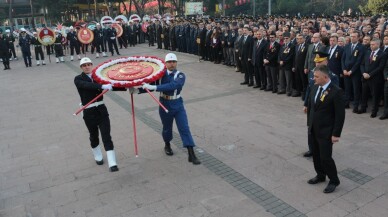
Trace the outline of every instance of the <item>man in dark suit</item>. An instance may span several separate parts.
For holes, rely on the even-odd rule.
[[[328,64],[329,70],[335,74],[336,74],[339,79],[340,84],[339,86],[343,89],[344,89],[343,82],[343,73],[341,63],[341,61],[343,53],[343,48],[337,45],[338,41],[338,37],[336,36],[331,36],[330,39],[330,46],[328,50],[329,57],[328,58]]]
[[[264,66],[264,62],[263,61],[266,50],[265,50],[268,45],[268,42],[263,38],[263,34],[264,34],[262,30],[258,30],[258,31],[254,33],[256,37],[256,39],[253,44],[252,59],[252,64],[254,67],[254,75],[256,83],[257,84],[253,87],[256,88],[260,88],[260,90],[262,90],[266,89],[267,83],[267,78]]]
[[[162,25],[161,25],[159,20],[157,20],[159,19],[155,20],[155,32],[157,45],[157,49],[162,49],[162,38],[163,30]]]
[[[382,49],[384,52],[388,54],[388,35],[384,35]]]
[[[315,57],[314,52],[317,52],[321,50],[324,45],[321,43],[320,42],[320,34],[318,33],[314,33],[313,37],[311,39],[312,44],[309,45],[306,56],[305,63],[305,73],[307,74],[312,70],[313,70],[315,66],[315,62],[314,61]]]
[[[330,193],[334,191],[336,187],[340,184],[335,163],[332,157],[332,152],[333,144],[339,141],[344,123],[345,119],[345,107],[342,90],[331,82],[328,67],[324,65],[319,65],[314,70],[314,78],[315,84],[312,89],[307,108],[309,133],[311,134],[313,145],[313,158],[314,166],[317,176],[307,181],[310,184],[316,184],[325,181],[326,174],[330,180],[329,183],[323,192],[326,193]]]
[[[134,47],[136,43],[136,27],[134,25],[132,19],[131,21],[130,19],[129,24],[127,28],[127,35],[130,48],[132,46]]]
[[[103,157],[99,143],[99,131],[100,131],[104,147],[107,153],[109,171],[114,172],[119,170],[117,166],[114,148],[110,133],[110,121],[108,111],[103,101],[103,95],[96,101],[89,105],[83,112],[83,118],[89,132],[90,145],[91,145],[95,160],[98,165],[103,165]],[[107,84],[103,85],[93,82],[92,74],[93,64],[91,60],[87,57],[85,57],[80,60],[80,66],[83,71],[82,73],[74,78],[74,82],[80,96],[82,105],[86,105],[88,103],[102,92],[102,90],[111,90],[113,89],[111,84]],[[117,89],[121,91],[126,89]]]
[[[296,37],[298,43],[295,50],[294,67],[293,69],[295,78],[294,89],[292,96],[295,97],[302,96],[302,100],[304,100],[306,91],[308,84],[307,75],[304,70],[304,66],[307,52],[308,48],[307,49],[308,45],[305,41],[305,37],[301,34],[298,34]]]
[[[280,44],[275,41],[276,40],[276,36],[275,32],[271,32],[270,35],[270,40],[266,49],[266,52],[264,58],[264,62],[266,69],[268,81],[268,85],[267,86],[266,91],[271,91],[271,89],[273,93],[277,93],[278,73],[279,68],[278,61],[278,56],[280,48]]]
[[[362,81],[362,98],[361,107],[357,114],[361,114],[366,112],[367,103],[370,93],[372,96],[372,112],[370,117],[373,118],[377,116],[378,109],[379,103],[381,96],[381,91],[383,87],[384,83],[384,77],[383,73],[385,65],[387,61],[387,54],[380,49],[379,48],[381,43],[380,39],[373,39],[370,44],[371,50],[365,53],[363,61],[361,65]]]
[[[387,60],[385,65],[384,72],[384,110],[383,115],[378,119],[383,120],[388,119],[388,60]]]
[[[244,35],[242,40],[241,51],[241,55],[240,59],[242,64],[242,69],[244,73],[244,82],[241,83],[241,85],[245,85],[246,84],[249,86],[253,86],[254,81],[253,80],[253,71],[251,62],[252,56],[253,39],[251,35],[248,34],[252,31],[247,27],[244,27]]]
[[[361,81],[361,76],[360,65],[363,59],[365,51],[365,47],[359,43],[360,32],[354,32],[350,34],[351,39],[351,43],[345,46],[341,62],[344,77],[345,97],[345,107],[349,109],[349,103],[351,96],[352,90],[354,95],[353,108],[353,113],[358,113],[358,108],[360,99]]]
[[[211,28],[211,25],[209,24],[208,23],[206,27],[205,44],[205,60],[212,61],[213,61],[212,58],[211,51],[212,53],[211,44],[211,36],[213,32]]]
[[[287,93],[287,96],[291,96],[292,94],[293,80],[293,76],[292,70],[294,61],[295,51],[295,47],[294,45],[290,43],[290,33],[286,31],[283,35],[284,43],[279,52],[279,64],[280,68],[279,73],[279,87],[278,94],[282,94]]]
[[[235,55],[236,67],[236,72],[241,72],[242,68],[242,64],[240,59],[241,55],[241,46],[243,38],[243,29],[241,28],[238,29],[238,34],[234,42]]]

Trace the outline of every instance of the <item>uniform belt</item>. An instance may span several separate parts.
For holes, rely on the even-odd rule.
[[[61,45],[61,43],[53,43],[56,45]]]
[[[36,47],[41,47],[41,45],[33,45]]]
[[[104,102],[102,101],[97,101],[99,102],[95,102],[89,105],[84,109],[86,109],[99,106],[100,105],[104,104]]]
[[[161,92],[160,97],[167,100],[172,100],[179,99],[181,97],[180,94],[179,94],[175,96],[170,96],[162,93]]]

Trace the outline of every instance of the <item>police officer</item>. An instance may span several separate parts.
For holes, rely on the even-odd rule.
[[[19,45],[21,48],[22,53],[23,57],[26,67],[30,67],[32,66],[31,59],[31,52],[30,50],[31,40],[30,36],[26,34],[26,30],[23,28],[21,28],[21,33],[19,37]]]
[[[102,56],[106,57],[107,56],[105,52],[106,52],[104,45],[103,47],[104,38],[104,34],[102,29],[100,23],[97,23],[96,26],[97,27],[93,30],[94,34],[93,46],[95,47],[97,51],[96,54],[96,58],[100,58],[99,57],[102,52]]]
[[[5,30],[6,34],[4,38],[4,40],[8,42],[9,44],[9,48],[11,52],[12,55],[13,53],[14,60],[17,60],[17,56],[16,55],[14,43],[15,41],[15,37],[11,34],[9,29]],[[10,60],[12,60],[12,56],[11,55]]]
[[[3,40],[3,36],[4,35],[0,34],[0,57],[2,61],[4,66],[4,70],[10,69],[9,62],[9,43],[7,41]]]
[[[183,146],[187,148],[188,152],[188,161],[193,163],[195,165],[200,164],[200,162],[195,155],[193,148],[195,144],[190,131],[187,118],[186,112],[183,104],[183,100],[180,94],[185,82],[185,75],[176,69],[177,63],[177,56],[173,53],[166,54],[165,60],[167,69],[164,75],[161,79],[159,85],[144,84],[143,88],[160,92],[160,101],[168,110],[168,114],[161,108],[159,108],[159,113],[163,126],[162,136],[165,143],[165,153],[170,156],[174,154],[171,148],[170,142],[172,138],[173,121],[175,119],[180,136],[182,140]]]
[[[81,59],[80,54],[80,43],[78,39],[77,34],[74,30],[73,26],[70,26],[69,28],[69,32],[68,32],[66,37],[70,44],[70,60],[73,61],[74,49],[78,57],[78,61],[79,60]]]
[[[98,165],[103,165],[103,157],[99,143],[99,131],[100,131],[104,147],[107,153],[108,164],[110,172],[115,172],[119,170],[117,166],[114,148],[110,133],[110,121],[107,108],[104,104],[103,97],[102,95],[98,100],[89,105],[83,112],[83,118],[90,134],[89,138],[95,160]],[[112,85],[110,84],[101,85],[93,81],[91,74],[93,67],[93,62],[87,57],[85,57],[80,60],[80,66],[83,72],[74,78],[74,82],[81,99],[82,105],[85,105],[102,92],[102,90],[113,90]]]
[[[37,62],[37,66],[41,65],[40,64],[40,60],[42,60],[42,65],[46,65],[45,61],[44,60],[44,55],[42,47],[42,45],[38,39],[37,37],[37,33],[35,32],[33,32],[34,38],[32,40],[32,44],[34,45],[35,57]]]
[[[120,55],[117,44],[116,39],[117,33],[115,28],[112,28],[112,24],[107,24],[108,28],[106,30],[106,36],[108,43],[109,51],[111,52],[112,56],[114,55],[113,46],[116,52],[118,56],[119,55]]]
[[[63,37],[60,31],[58,30],[56,30],[56,36],[54,44],[54,49],[56,57],[56,63],[63,62],[64,62],[64,57],[62,43],[62,39]]]

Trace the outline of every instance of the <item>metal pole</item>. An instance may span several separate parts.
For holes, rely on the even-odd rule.
[[[33,2],[34,1],[30,0],[31,15],[31,23],[33,25],[31,25],[33,29],[35,26],[34,14],[33,7]]]
[[[268,0],[268,15],[271,15],[271,0]]]
[[[11,28],[11,31],[13,31],[12,25],[13,27],[12,16],[12,10],[13,10],[12,6],[13,0],[9,0],[9,24]]]
[[[223,12],[223,16],[225,16],[225,9],[226,11],[225,4],[225,0],[223,0],[222,6],[223,8],[222,7]]]
[[[256,0],[253,0],[253,15],[255,18],[256,9],[255,11],[256,5]]]

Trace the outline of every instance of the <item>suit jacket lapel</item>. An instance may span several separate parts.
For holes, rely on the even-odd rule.
[[[84,80],[88,81],[93,82],[93,81],[89,76],[84,73],[82,73],[82,76]]]
[[[325,99],[327,100],[327,98],[330,93],[330,91],[332,88],[333,83],[331,82],[326,89],[325,88],[321,94],[322,96],[326,94],[324,93],[327,93],[326,96],[325,96],[323,101],[321,101],[321,97],[317,97],[316,104],[316,108],[315,106],[316,110],[318,108],[324,103]],[[318,88],[317,89],[318,91]]]

